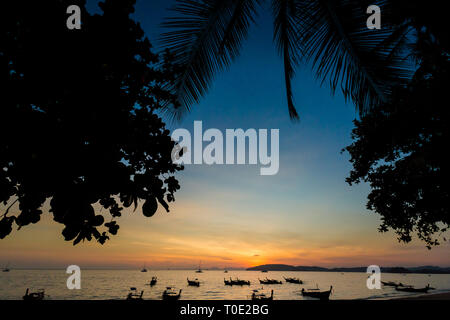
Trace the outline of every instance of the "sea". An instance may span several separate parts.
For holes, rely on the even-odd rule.
[[[271,271],[264,273],[259,271],[229,270],[227,274],[222,270],[205,270],[201,273],[197,273],[193,270],[149,270],[145,273],[138,270],[81,270],[81,288],[69,290],[67,286],[67,280],[70,275],[64,270],[23,270],[13,269],[9,272],[0,272],[0,300],[20,300],[28,287],[32,291],[45,288],[46,299],[55,300],[120,300],[125,299],[131,287],[135,287],[138,292],[144,291],[143,299],[155,300],[162,299],[162,292],[169,286],[178,289],[182,289],[181,300],[249,300],[253,289],[268,294],[274,289],[274,300],[295,300],[312,299],[301,296],[301,289],[316,288],[327,290],[333,285],[331,300],[348,299],[389,299],[399,297],[412,296],[417,294],[396,291],[393,287],[383,287],[371,290],[367,288],[368,273],[314,272],[293,272]],[[435,289],[431,293],[450,292],[450,274],[399,274],[381,273],[381,280],[400,282],[420,288],[428,284]],[[224,286],[224,279],[237,278],[251,281],[251,286]],[[273,285],[261,285],[258,280],[266,278],[281,280],[283,284]],[[294,277],[302,279],[305,284],[298,284],[286,283],[282,277]],[[187,285],[187,279],[197,279],[201,282],[199,287],[192,287]],[[156,276],[158,280],[155,286],[148,286],[152,276]]]

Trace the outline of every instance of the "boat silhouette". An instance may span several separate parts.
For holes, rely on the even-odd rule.
[[[227,285],[231,286],[236,285],[242,286],[245,285],[249,285],[251,284],[250,281],[238,279],[237,277],[234,281],[230,276],[230,280],[226,280],[224,277],[224,284]]]
[[[26,291],[25,295],[23,296],[23,300],[28,300],[26,301],[33,300],[44,300],[45,296],[45,291],[44,289],[40,289],[36,292],[29,292],[29,288],[27,288]]]
[[[9,264],[9,262],[2,270],[2,272],[9,272],[10,271]]]
[[[157,281],[157,277],[155,276],[153,276],[151,280],[149,285],[152,286],[156,285]]]
[[[135,287],[131,287],[129,292],[126,298],[126,300],[143,300],[143,295],[144,291],[143,290],[139,293],[137,293],[137,289]]]
[[[180,289],[178,293],[176,292],[175,288],[171,287],[166,287],[166,290],[164,291],[162,295],[162,299],[165,300],[170,301],[179,300],[181,295],[182,289]]]
[[[203,272],[201,268],[201,263],[199,263],[199,266],[197,271],[196,269],[196,273],[203,273]]]
[[[303,287],[301,292],[303,296],[315,298],[317,298],[321,300],[329,300],[329,297],[331,293],[333,287],[331,285],[330,288],[328,291],[317,291],[317,289],[311,289],[305,290]]]
[[[190,280],[188,277],[187,280],[189,286],[194,286],[198,287],[200,286],[200,282],[197,278],[194,280]]]
[[[400,282],[398,283],[391,281],[386,281],[388,282],[381,281],[381,282],[384,286],[401,287],[413,287],[410,285],[405,285]]]
[[[268,278],[261,280],[262,279],[258,279],[260,283],[261,284],[267,284],[265,285],[272,284],[282,284],[282,281],[281,281],[274,279],[269,279]]]
[[[271,292],[270,296],[269,296],[264,293],[259,292],[259,290],[253,290],[251,298],[251,300],[262,301],[269,301],[273,300],[273,296],[274,290],[271,290]]]
[[[408,287],[402,287],[398,286],[394,288],[396,289],[394,290],[404,292],[421,293],[428,293],[428,291],[434,289],[432,288],[431,288],[429,284],[426,287],[422,288],[415,288],[410,286]]]
[[[298,278],[291,277],[285,278],[287,277],[283,277],[287,283],[303,284],[303,281]]]

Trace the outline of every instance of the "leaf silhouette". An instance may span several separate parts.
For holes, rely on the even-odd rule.
[[[147,217],[151,217],[156,213],[157,209],[157,202],[155,197],[149,197],[144,203],[142,207],[143,213],[143,215]]]

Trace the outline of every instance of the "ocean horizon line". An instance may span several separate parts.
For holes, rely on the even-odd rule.
[[[338,267],[306,266],[298,265],[272,264],[267,264],[249,267],[205,267],[201,270],[210,271],[221,271],[225,270],[248,271],[260,271],[264,270],[271,271],[283,271],[288,272],[292,271],[301,272],[365,272],[366,266]],[[409,273],[416,273],[412,271],[426,270],[427,271],[445,271],[450,273],[450,266],[431,266],[423,265],[421,266],[380,266],[381,269],[398,270],[402,270]],[[84,267],[80,265],[83,270],[118,270],[116,271],[139,270],[143,268],[140,266],[132,266],[128,267],[120,266],[116,267],[112,266],[88,266]],[[68,266],[44,266],[40,267],[32,266],[22,266],[18,267],[10,266],[10,269],[17,270],[66,270]],[[198,269],[198,267],[158,267],[146,266],[147,271],[164,271],[168,270],[173,271],[193,271]]]

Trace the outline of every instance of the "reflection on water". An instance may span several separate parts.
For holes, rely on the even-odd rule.
[[[202,273],[197,273],[193,270],[149,270],[146,274],[136,270],[82,270],[81,290],[69,290],[66,286],[66,282],[69,275],[63,270],[11,270],[11,272],[0,273],[0,299],[21,299],[27,287],[34,289],[44,288],[50,299],[125,299],[130,287],[136,287],[138,291],[144,290],[144,299],[160,299],[166,286],[172,286],[183,290],[181,299],[204,300],[219,300],[223,299],[240,300],[249,299],[252,290],[262,288],[268,292],[274,288],[274,299],[280,300],[299,300],[304,299],[300,292],[302,288],[314,288],[318,286],[323,290],[328,289],[332,284],[333,288],[331,299],[383,299],[402,296],[411,295],[403,292],[397,292],[394,288],[388,287],[377,290],[370,290],[366,288],[367,273],[311,272],[274,272],[263,273],[255,271],[230,271],[226,274],[222,271],[210,271],[206,270]],[[428,283],[437,290],[431,291],[436,293],[450,290],[450,275],[403,274],[382,274],[382,281],[394,281],[419,287],[425,287]],[[225,286],[223,278],[238,278],[251,281],[251,286]],[[278,285],[260,285],[258,279],[266,278],[282,280],[284,284]],[[298,277],[304,281],[304,285],[286,283],[282,277]],[[193,279],[198,278],[201,283],[200,287],[188,287],[186,277]],[[158,276],[158,283],[151,288],[148,284],[153,276]]]

